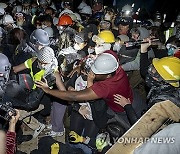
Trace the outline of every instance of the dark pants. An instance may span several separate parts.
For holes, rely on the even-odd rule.
[[[64,114],[66,110],[66,108],[67,106],[57,102],[53,102],[52,107],[51,114],[51,118],[52,130],[56,132],[63,132],[64,130],[64,123],[63,125]]]
[[[89,145],[94,148],[95,148],[95,145],[96,137],[98,133],[99,129],[95,124],[93,120],[88,120],[83,118],[83,116],[78,113],[79,112],[73,111],[72,112],[70,119],[70,131],[74,131],[79,135],[84,137],[88,136],[90,139],[90,141],[88,145]]]

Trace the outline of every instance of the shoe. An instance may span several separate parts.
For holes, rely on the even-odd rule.
[[[33,138],[35,138],[44,130],[45,126],[44,124],[40,123],[39,122],[39,126],[34,132]]]
[[[19,145],[23,143],[21,142],[26,142],[31,140],[33,137],[32,135],[20,135],[22,136],[18,136],[17,139],[17,144]]]
[[[57,132],[51,131],[49,132],[48,132],[44,135],[54,137],[60,136],[59,137],[64,135],[64,131],[62,132]]]

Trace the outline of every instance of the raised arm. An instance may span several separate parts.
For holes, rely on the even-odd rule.
[[[88,88],[84,90],[78,91],[62,91],[49,89],[48,85],[45,83],[41,81],[37,81],[35,82],[38,88],[39,87],[41,88],[47,93],[58,98],[69,101],[86,101],[91,100],[100,99],[91,88]]]

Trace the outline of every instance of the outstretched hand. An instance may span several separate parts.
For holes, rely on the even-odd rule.
[[[146,53],[148,48],[151,44],[151,39],[149,38],[143,39],[144,42],[149,42],[147,43],[141,44],[141,50],[140,48],[141,53]]]
[[[11,115],[14,114],[10,112],[9,114],[11,117],[10,121],[9,122],[9,129],[7,129],[11,132],[15,132],[15,126],[18,120],[19,120],[20,114],[19,110],[15,109],[16,113],[16,115]]]
[[[121,95],[117,94],[115,94],[114,97],[114,102],[117,104],[121,105],[123,107],[128,104],[131,104],[129,97],[128,99]]]
[[[47,94],[50,89],[47,83],[48,82],[39,81],[35,81],[36,86],[40,88],[45,92],[46,92]]]

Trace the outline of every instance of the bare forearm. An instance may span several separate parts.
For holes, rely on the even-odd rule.
[[[80,101],[78,102],[85,101],[99,99],[99,97],[91,91],[88,90],[90,89],[86,89],[81,91],[64,91],[54,90],[48,89],[50,90],[45,91],[49,94],[58,98],[69,101]]]
[[[6,152],[6,135],[4,131],[0,130],[0,154],[5,154]]]

